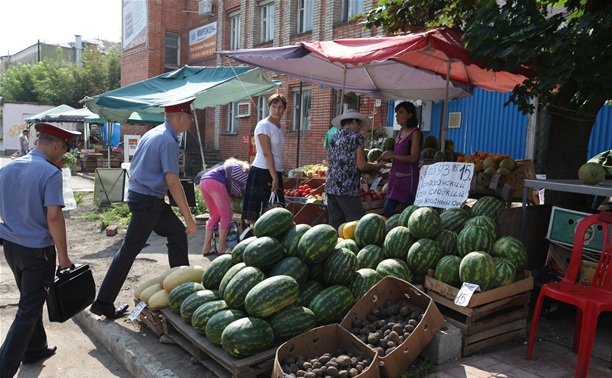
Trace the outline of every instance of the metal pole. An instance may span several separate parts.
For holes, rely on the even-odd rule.
[[[296,105],[298,117],[297,118],[297,135],[296,158],[296,168],[300,167],[299,162],[300,150],[301,132],[301,128],[302,108],[301,104],[302,96],[302,81],[300,80],[298,100]]]
[[[449,96],[449,88],[450,72],[450,68],[451,62],[447,60],[447,70],[445,92],[445,97],[443,107],[443,112],[441,120],[441,135],[440,139],[441,145],[441,151],[444,152],[445,150],[445,144],[447,125],[446,126],[447,115]]]
[[[201,136],[200,132],[198,119],[197,116],[196,109],[194,109],[194,118],[196,126],[196,128],[200,150],[201,157],[202,161],[202,165],[203,171],[206,171],[206,166],[205,162],[204,153]]]

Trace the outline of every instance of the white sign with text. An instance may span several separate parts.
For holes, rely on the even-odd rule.
[[[461,206],[468,197],[474,169],[474,163],[441,162],[421,167],[415,203],[414,204],[420,206],[426,206],[442,208],[456,208]]]

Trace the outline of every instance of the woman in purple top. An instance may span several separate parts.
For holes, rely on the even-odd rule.
[[[393,151],[384,151],[380,157],[380,160],[392,160],[392,166],[389,174],[387,195],[383,210],[385,217],[389,217],[399,211],[414,203],[419,179],[419,166],[423,136],[418,126],[418,122],[415,105],[408,101],[397,104],[395,108],[396,122],[402,126],[396,137]]]
[[[213,229],[216,224],[219,224],[219,255],[228,252],[226,241],[230,226],[233,214],[231,197],[244,195],[250,165],[246,162],[231,158],[217,168],[211,170],[204,174],[200,182],[200,189],[210,216],[206,226],[206,231],[204,245],[201,253],[205,256],[211,254],[212,247],[211,243],[213,235]]]

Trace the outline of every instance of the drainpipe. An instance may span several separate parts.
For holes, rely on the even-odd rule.
[[[77,66],[77,67],[82,68],[82,59],[83,47],[80,35],[75,35],[75,62]]]

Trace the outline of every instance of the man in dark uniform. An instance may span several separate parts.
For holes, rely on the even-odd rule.
[[[179,176],[179,149],[178,134],[189,130],[194,120],[191,108],[191,101],[165,107],[165,122],[144,134],[139,142],[131,162],[128,197],[128,205],[132,213],[125,238],[120,249],[114,258],[101,285],[96,301],[90,306],[90,311],[97,315],[103,315],[108,319],[113,319],[122,315],[128,308],[127,303],[115,308],[114,303],[136,257],[144,246],[152,231],[167,238],[168,257],[170,267],[189,265],[187,235],[196,232],[196,224],[189,207]],[[186,222],[186,227],[165,200],[168,190],[178,206]]]
[[[40,134],[36,148],[28,154],[12,161],[0,168],[0,244],[3,244],[4,256],[14,275],[20,294],[18,310],[0,351],[0,378],[13,377],[17,372],[20,362],[25,364],[37,362],[54,354],[57,348],[48,345],[42,318],[45,299],[44,282],[55,275],[56,252],[59,269],[68,269],[72,264],[67,252],[65,220],[62,211],[64,206],[61,170],[55,165],[69,149],[73,136],[81,133],[46,124],[37,124],[36,128]]]

